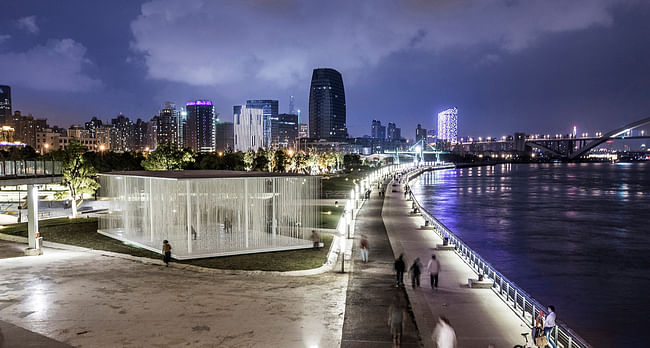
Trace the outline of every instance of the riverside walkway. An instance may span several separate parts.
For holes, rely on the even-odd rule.
[[[401,185],[397,184],[393,185],[389,184],[383,204],[382,218],[395,256],[403,253],[409,266],[418,256],[425,268],[433,253],[441,263],[438,290],[432,291],[425,269],[422,275],[422,287],[414,290],[408,287],[406,289],[422,340],[425,347],[434,347],[431,336],[438,316],[446,316],[456,331],[458,347],[486,347],[491,343],[498,347],[510,347],[523,342],[521,333],[530,331],[521,319],[490,289],[472,289],[467,286],[468,278],[477,278],[477,274],[453,251],[436,250],[436,246],[443,241],[431,230],[423,230],[420,226],[424,225],[424,218],[410,214],[411,201],[405,200]]]
[[[395,288],[395,276],[393,270],[394,257],[381,216],[381,212],[384,199],[378,195],[378,191],[375,189],[360,211],[355,224],[356,238],[353,250],[352,266],[348,270],[350,274],[347,293],[345,315],[341,345],[345,348],[360,347],[392,347],[392,340],[389,327],[387,323],[388,310],[396,294],[403,297],[405,294],[403,288]],[[410,314],[404,330],[401,347],[420,347],[417,330]],[[365,234],[369,241],[369,262],[362,263],[358,246],[358,240],[361,234]]]

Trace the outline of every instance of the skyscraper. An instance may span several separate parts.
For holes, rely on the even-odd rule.
[[[330,141],[345,141],[348,136],[346,124],[346,108],[344,87],[342,77],[338,71],[328,68],[314,69],[311,83],[309,105],[309,125],[310,137],[318,140],[323,139]]]
[[[224,152],[228,150],[228,149],[233,150],[234,148],[234,126],[232,122],[222,122],[218,121],[216,125],[216,151]]]
[[[233,107],[234,139],[234,150],[245,152],[249,150],[256,150],[261,147],[265,147],[263,142],[264,136],[263,120],[264,116],[264,110],[260,108],[249,108],[244,105],[237,105]]]
[[[253,109],[263,109],[263,117],[262,122],[263,132],[262,147],[267,147],[271,146],[272,138],[272,124],[278,120],[279,108],[278,104],[278,100],[247,100],[246,104],[246,108]]]
[[[388,141],[393,141],[400,140],[401,138],[401,129],[396,127],[396,123],[389,122],[388,124],[387,133],[387,137]]]
[[[215,140],[216,115],[212,101],[208,100],[195,100],[186,103],[187,119],[186,141],[185,146],[191,148],[197,152],[214,152],[216,143]]]
[[[457,118],[458,110],[455,108],[451,108],[438,113],[437,126],[437,139],[443,141],[453,144],[457,142]]]
[[[375,139],[379,139],[384,140],[386,137],[386,127],[381,125],[381,121],[375,120],[373,120],[371,126],[371,137]]]
[[[417,142],[423,139],[426,141],[427,137],[427,130],[423,128],[422,128],[420,124],[418,124],[416,130],[416,142]]]
[[[294,97],[295,96],[291,95],[289,100],[288,111],[289,114],[295,114],[294,103]]]
[[[178,122],[179,118],[178,111],[173,103],[166,102],[162,109],[161,109],[157,118],[156,137],[158,144],[165,143],[173,143],[177,144],[178,138]]]
[[[0,125],[6,125],[8,120],[12,117],[12,107],[11,94],[11,90],[10,86],[4,85],[0,85]]]

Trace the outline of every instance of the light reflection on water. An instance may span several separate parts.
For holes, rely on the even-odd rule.
[[[623,166],[606,163],[560,164],[503,165],[431,172],[423,175],[413,187],[413,191],[432,214],[436,216],[497,268],[542,302],[554,303],[558,310],[558,316],[597,347],[619,347],[642,346],[638,332],[643,332],[650,304],[647,293],[650,288],[650,229],[648,222],[650,215],[650,162]]]

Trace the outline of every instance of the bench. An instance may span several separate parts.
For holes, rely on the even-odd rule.
[[[436,250],[450,251],[454,251],[455,250],[455,246],[452,244],[445,245],[441,244],[437,244],[436,246]]]
[[[427,225],[429,226],[425,225],[421,225],[420,228],[422,230],[434,230],[436,229],[435,226]]]
[[[468,284],[469,288],[484,289],[491,289],[493,285],[493,281],[489,279],[485,279],[480,281],[477,279],[469,278],[468,280]]]

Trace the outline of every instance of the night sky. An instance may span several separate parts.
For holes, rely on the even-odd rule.
[[[150,119],[168,99],[180,105],[191,99],[205,98],[213,100],[222,120],[232,120],[232,105],[259,98],[280,100],[280,112],[287,112],[289,95],[295,95],[297,107],[307,121],[309,85],[313,67],[332,67],[342,72],[346,90],[348,128],[352,137],[370,134],[370,120],[395,121],[405,137],[414,137],[416,123],[434,129],[434,114],[452,105],[459,109],[459,136],[500,136],[518,131],[546,133],[568,132],[576,124],[579,132],[606,131],[650,115],[650,2],[642,1],[577,0],[507,1],[408,0],[392,1],[301,1],[285,0],[197,1],[3,1],[0,12],[0,84],[11,85],[14,108],[63,126],[84,122],[94,115],[106,120],[120,113],[132,118]]]

